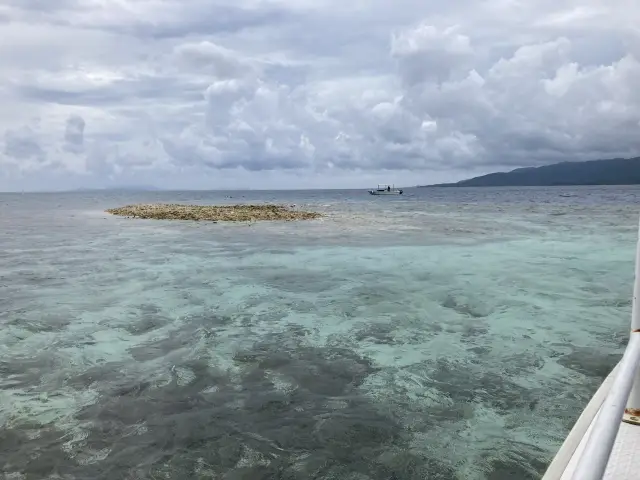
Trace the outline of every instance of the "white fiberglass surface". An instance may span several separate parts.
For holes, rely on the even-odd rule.
[[[335,479],[374,480],[539,478],[588,399],[619,358],[627,341],[640,190],[634,187],[532,189],[406,189],[404,197],[372,197],[366,191],[93,193],[0,195],[0,458],[5,474],[21,478],[109,479],[114,478]],[[277,202],[325,213],[325,218],[308,222],[238,224],[175,222],[116,218],[102,212],[107,207],[153,201],[198,203]]]

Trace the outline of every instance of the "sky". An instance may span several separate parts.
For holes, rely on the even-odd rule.
[[[640,1],[628,0],[312,0],[2,0],[0,12],[0,191],[45,190],[143,185],[177,189],[367,188],[383,182],[407,186],[458,180],[489,172],[558,162],[640,156]]]

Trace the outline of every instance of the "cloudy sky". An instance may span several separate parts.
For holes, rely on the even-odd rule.
[[[170,188],[260,188],[367,187],[384,182],[408,185],[456,180],[497,170],[562,161],[640,155],[640,1],[628,0],[225,0],[2,0],[0,12],[0,190],[57,189],[142,184]]]

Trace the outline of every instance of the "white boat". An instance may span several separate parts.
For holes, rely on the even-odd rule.
[[[376,189],[369,190],[370,195],[402,195],[404,190],[398,189],[393,185],[383,184],[378,184]]]
[[[640,362],[640,261],[640,230],[637,249],[630,334],[629,341],[621,360],[604,381],[583,411],[546,471],[543,480],[623,480],[640,479],[640,380],[638,367]]]

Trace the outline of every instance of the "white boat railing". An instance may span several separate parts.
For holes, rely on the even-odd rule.
[[[602,480],[625,412],[625,406],[630,397],[630,393],[634,383],[640,359],[640,332],[635,332],[631,337],[619,366],[617,374],[605,400],[594,422],[585,447],[581,455],[572,477],[573,480]]]
[[[640,428],[640,382],[638,365],[640,365],[640,305],[638,301],[640,297],[640,230],[639,228],[636,255],[630,338],[622,358],[612,375],[608,391],[604,390],[606,397],[598,392],[583,414],[589,413],[589,418],[580,417],[574,428],[588,436],[586,443],[581,452],[571,478],[575,480],[601,480],[604,476],[622,421]],[[550,466],[544,479],[560,479],[571,457],[577,450],[579,439],[573,439],[570,443],[568,437],[558,454]],[[586,422],[590,423],[587,433]]]

